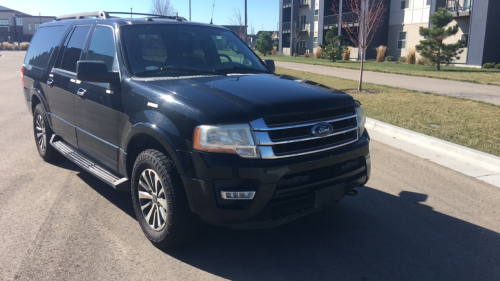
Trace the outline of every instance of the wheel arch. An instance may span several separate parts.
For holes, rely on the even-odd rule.
[[[175,152],[176,150],[174,145],[165,133],[152,124],[141,123],[135,125],[127,135],[124,147],[125,151],[125,157],[124,166],[126,174],[130,179],[136,157],[143,151],[149,149],[156,149],[164,153],[172,159],[179,173],[184,174],[184,165],[177,156]]]

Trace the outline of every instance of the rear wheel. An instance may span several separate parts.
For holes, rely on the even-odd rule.
[[[180,178],[171,159],[166,156],[161,152],[156,150],[151,149],[143,152],[138,156],[134,165],[132,176],[131,189],[134,208],[137,219],[145,235],[153,244],[159,248],[172,248],[180,245],[190,240],[200,231],[202,224],[199,218],[190,210],[185,191]]]
[[[37,148],[39,154],[45,161],[49,162],[57,159],[60,154],[49,144],[49,140],[53,133],[49,125],[47,116],[43,105],[40,103],[36,105],[33,116],[34,116],[33,122],[34,134],[35,139]]]

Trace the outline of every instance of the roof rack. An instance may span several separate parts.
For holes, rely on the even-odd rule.
[[[120,18],[118,17],[113,17],[109,14],[126,15],[138,15],[159,18],[171,19],[179,21],[188,21],[184,17],[174,16],[168,16],[153,14],[139,13],[119,12],[92,11],[94,12],[85,12],[72,14],[68,14],[55,17],[54,21],[68,20],[77,19],[89,19],[94,18],[101,19]]]

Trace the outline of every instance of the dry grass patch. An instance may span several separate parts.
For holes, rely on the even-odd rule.
[[[364,83],[365,90],[380,92],[376,94],[351,94],[357,99],[361,101],[369,117],[391,124],[485,152],[500,156],[500,106],[493,105],[481,102],[413,91],[391,87]],[[299,71],[277,68],[277,73],[294,76],[313,81],[344,91],[352,90],[357,88],[357,82],[343,79]]]

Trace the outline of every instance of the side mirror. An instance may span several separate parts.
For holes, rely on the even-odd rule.
[[[270,71],[274,73],[275,71],[275,64],[273,60],[264,60],[265,63]]]
[[[106,65],[103,61],[77,61],[77,79],[83,81],[89,82],[114,83],[119,80],[119,73],[115,72],[109,72]]]

